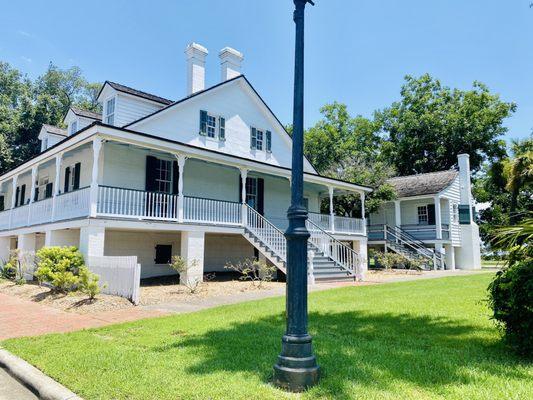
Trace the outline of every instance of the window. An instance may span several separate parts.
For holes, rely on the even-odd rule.
[[[421,224],[428,224],[428,210],[427,206],[418,206],[417,210],[418,216],[418,223]]]
[[[214,138],[215,138],[216,134],[216,117],[213,116],[208,114],[207,119],[207,137]]]
[[[452,223],[458,223],[459,221],[459,216],[458,205],[457,203],[453,203],[452,208]]]
[[[64,193],[70,192],[70,191],[79,189],[80,182],[81,164],[79,162],[66,167],[65,171],[64,188]]]
[[[258,150],[260,151],[265,150],[270,153],[271,149],[271,131],[265,131],[252,127],[251,130],[251,138],[250,145],[252,150]]]
[[[43,151],[47,149],[48,147],[48,137],[46,136],[43,141]]]
[[[219,140],[225,141],[225,118],[213,115],[208,113],[207,111],[201,110],[200,113],[200,129],[199,134],[213,139],[217,138],[217,132]]]
[[[5,199],[3,195],[0,195],[0,211],[4,211],[5,207]]]
[[[225,141],[225,118],[221,117],[219,117],[219,138],[221,141]]]
[[[468,205],[460,205],[458,206],[459,216],[459,223],[462,224],[470,224],[471,220],[470,210],[470,206]]]
[[[266,150],[269,154],[271,151],[272,140],[271,135],[271,131],[266,131]]]
[[[256,209],[257,209],[258,203],[258,189],[257,178],[248,178],[250,177],[246,178],[246,202],[251,208]]]
[[[256,150],[263,150],[263,131],[259,130],[257,130],[256,139]]]
[[[167,264],[171,262],[172,250],[172,245],[156,245],[155,250],[155,264]]]
[[[155,176],[156,191],[166,193],[170,193],[172,176],[171,169],[171,161],[159,159],[157,159],[156,173]]]
[[[77,121],[73,121],[71,124],[70,131],[70,135],[72,135],[76,133],[77,131]]]
[[[110,98],[112,99],[107,100],[106,107],[106,118],[105,122],[110,125],[114,125],[115,102],[115,98]]]

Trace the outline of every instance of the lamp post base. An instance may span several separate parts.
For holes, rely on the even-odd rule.
[[[312,352],[312,340],[310,335],[284,335],[282,339],[282,349],[281,353],[278,357],[278,362],[274,366],[274,373],[273,384],[279,387],[292,392],[302,392],[317,384],[319,380],[320,368],[316,363],[316,359]]]

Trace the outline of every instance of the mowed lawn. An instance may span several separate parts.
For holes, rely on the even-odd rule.
[[[319,386],[301,395],[288,394],[271,386],[272,367],[280,348],[280,341],[284,328],[284,299],[278,298],[222,307],[197,313],[147,320],[79,332],[5,341],[2,346],[24,358],[86,399],[278,399],[282,398],[333,399],[533,399],[533,366],[513,356],[501,343],[484,300],[491,273],[475,275],[371,286],[344,288],[315,293],[310,296],[310,327],[318,360],[323,369],[323,376]]]

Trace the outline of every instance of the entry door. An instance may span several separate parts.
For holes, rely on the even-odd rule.
[[[264,180],[261,178],[247,177],[246,182],[246,203],[260,214],[264,216]]]

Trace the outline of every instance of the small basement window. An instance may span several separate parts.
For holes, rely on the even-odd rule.
[[[156,245],[155,250],[155,264],[168,264],[171,262],[172,250],[172,245]]]

